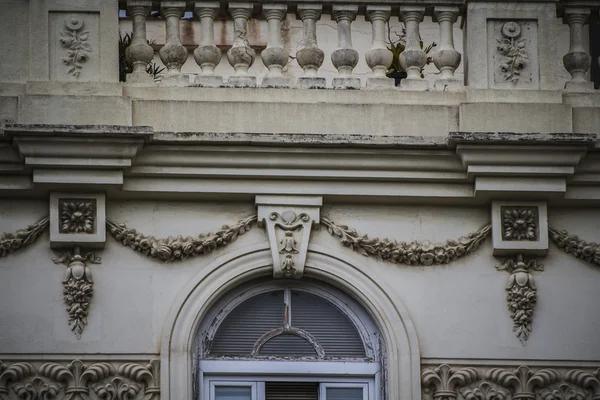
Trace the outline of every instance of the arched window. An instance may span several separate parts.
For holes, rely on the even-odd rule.
[[[257,281],[241,286],[218,301],[200,325],[194,358],[196,399],[208,400],[385,400],[381,342],[376,326],[365,310],[355,301],[337,289],[319,282],[304,279],[300,281]]]

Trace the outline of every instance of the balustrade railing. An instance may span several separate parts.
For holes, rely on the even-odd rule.
[[[153,58],[153,49],[147,42],[147,25],[151,14],[161,16],[151,20],[164,24],[165,42],[157,52],[166,69],[160,84],[165,86],[246,87],[273,87],[326,88],[326,80],[320,72],[326,55],[331,57],[331,63],[337,72],[330,83],[334,89],[392,88],[395,81],[387,76],[395,57],[390,49],[389,22],[391,16],[398,17],[404,28],[403,50],[396,61],[406,74],[400,85],[401,89],[418,91],[433,90],[459,90],[466,85],[488,88],[545,89],[545,82],[553,79],[541,76],[550,71],[543,64],[559,61],[546,59],[553,49],[540,43],[554,39],[542,36],[557,29],[547,27],[548,22],[535,7],[520,16],[518,8],[512,14],[498,6],[489,6],[492,12],[478,28],[467,28],[464,40],[478,42],[477,46],[465,44],[464,49],[485,49],[485,55],[476,51],[463,57],[464,50],[455,48],[455,27],[462,16],[461,27],[469,26],[469,17],[481,12],[481,1],[462,0],[397,2],[380,1],[376,3],[331,1],[327,3],[285,2],[278,3],[154,0],[121,0],[121,6],[132,23],[132,42],[125,55],[133,68],[126,81],[133,83],[152,82],[145,69]],[[564,89],[575,91],[594,90],[588,74],[592,61],[585,43],[585,27],[592,13],[597,13],[600,5],[593,1],[564,0],[560,2],[548,0],[537,2],[561,17],[570,30],[570,46],[563,58],[564,66],[571,76]],[[182,42],[181,23],[184,16],[198,22],[198,45],[193,51],[193,58],[199,68],[193,73],[181,71],[190,51]],[[337,31],[337,48],[327,55],[319,45],[318,23],[324,19],[324,15],[329,15]],[[224,47],[215,40],[216,21],[233,33],[225,55],[233,71],[226,79],[216,72],[223,58]],[[370,23],[372,30],[371,48],[354,48],[352,38],[357,15],[365,18],[363,23]],[[424,19],[430,17],[440,30],[436,46],[429,55],[425,53],[420,30]],[[284,44],[283,36],[290,33],[284,27],[289,15],[293,15],[301,26],[302,38],[291,58],[291,49]],[[257,46],[252,30],[256,29],[258,20],[265,20],[267,34],[266,46]],[[294,57],[303,73],[296,78],[286,74],[286,66]],[[435,82],[423,78],[423,69],[430,61],[437,69]],[[252,69],[258,54],[265,71],[259,85]],[[355,69],[361,58],[371,70],[369,76],[357,75]],[[469,58],[465,77],[455,75],[465,58]],[[502,24],[497,28],[487,22],[498,19]],[[486,68],[484,75],[478,68]]]

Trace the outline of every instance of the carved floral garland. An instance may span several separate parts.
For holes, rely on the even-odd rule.
[[[257,216],[253,215],[239,221],[235,224],[231,226],[224,225],[221,230],[214,233],[202,234],[197,237],[184,237],[180,236],[163,239],[152,236],[147,236],[138,232],[134,229],[127,228],[125,224],[118,224],[106,219],[107,228],[112,235],[125,246],[129,247],[138,252],[150,257],[156,258],[166,262],[178,260],[184,260],[188,258],[212,252],[218,248],[226,246],[234,240],[240,235],[251,229],[251,225],[257,221]]]
[[[329,233],[340,240],[340,244],[366,256],[379,258],[393,263],[420,266],[427,266],[437,264],[446,264],[473,252],[490,234],[491,226],[490,223],[479,230],[457,240],[449,240],[444,244],[435,244],[427,242],[398,242],[387,239],[370,238],[366,235],[359,234],[356,230],[344,225],[337,225],[327,217],[322,217],[321,221],[327,228]]]
[[[18,230],[14,233],[5,233],[0,236],[0,258],[8,255],[35,242],[39,237],[47,228],[49,224],[49,217],[45,217],[36,223],[27,227],[27,228]]]
[[[577,258],[580,258],[588,262],[600,265],[600,245],[592,242],[587,242],[578,238],[579,236],[571,235],[565,230],[560,231],[552,227],[549,227],[549,234],[550,238],[559,248],[563,249],[565,253],[570,254]]]

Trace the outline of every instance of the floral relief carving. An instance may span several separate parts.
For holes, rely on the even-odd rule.
[[[533,241],[538,240],[538,219],[537,208],[533,207],[502,207],[502,232],[503,240],[510,241],[519,241],[528,240]]]
[[[0,235],[0,257],[6,256],[35,242],[39,237],[49,226],[49,218],[45,217],[36,223],[32,225],[27,226],[27,228],[18,230],[14,233],[5,233]]]
[[[536,389],[543,389],[552,384],[556,383],[559,379],[559,375],[557,371],[553,369],[542,369],[535,371],[526,366],[520,366],[513,370],[501,368],[492,368],[485,372],[485,379],[510,390],[514,398],[536,400]]]
[[[52,399],[73,400],[131,400],[135,399],[158,400],[160,391],[159,384],[159,359],[153,359],[146,365],[130,362],[119,365],[111,362],[97,362],[88,364],[76,359],[66,364],[59,362],[46,362],[37,367],[27,362],[18,362],[5,367],[0,361],[0,400],[12,400],[16,398],[31,400],[48,400]]]
[[[124,224],[118,224],[108,219],[106,221],[107,227],[111,235],[118,241],[124,245],[140,253],[149,257],[156,258],[165,262],[170,262],[210,253],[219,248],[224,247],[232,242],[239,236],[250,230],[252,225],[257,220],[257,216],[253,215],[239,221],[235,224],[230,226],[226,225],[220,230],[215,233],[202,234],[196,237],[184,237],[180,236],[163,239],[152,236],[148,236],[138,232],[134,229],[129,228]]]
[[[72,14],[65,19],[65,26],[60,33],[61,38],[60,39],[61,46],[67,50],[67,55],[61,59],[68,68],[68,73],[78,78],[83,67],[82,64],[86,62],[90,56],[86,53],[91,53],[91,47],[88,41],[89,37],[89,31],[82,31],[84,22],[80,15]]]
[[[63,276],[63,298],[69,317],[69,326],[79,340],[87,324],[88,313],[93,293],[93,283],[91,271],[85,262],[99,264],[101,260],[92,253],[81,254],[79,247],[75,247],[73,254],[68,252],[63,254],[59,257],[52,259],[56,263],[67,263],[67,267]]]
[[[449,240],[444,244],[435,244],[427,242],[398,242],[390,239],[370,238],[366,235],[359,234],[356,230],[344,225],[338,225],[326,217],[322,217],[321,221],[327,228],[330,235],[339,239],[341,244],[365,256],[379,258],[393,263],[420,266],[427,266],[437,264],[446,264],[471,253],[475,251],[484,240],[489,236],[491,228],[489,224],[477,231],[456,240]]]
[[[540,397],[544,400],[586,400],[588,396],[586,392],[579,388],[573,388],[566,384],[560,384],[557,388],[549,389],[545,389],[540,392]]]
[[[597,400],[600,399],[600,368],[592,372],[587,371],[578,369],[568,371],[565,375],[565,381],[569,383],[573,384],[591,394],[593,400]]]
[[[503,57],[503,61],[500,66],[505,81],[509,81],[513,83],[517,83],[520,77],[521,71],[525,68],[528,57],[526,47],[526,39],[520,38],[522,28],[517,22],[511,21],[506,23],[501,27],[502,37],[496,39],[497,44],[496,49]]]
[[[297,247],[298,243],[295,237],[296,234],[303,229],[303,224],[310,222],[310,216],[305,213],[296,214],[294,211],[289,210],[280,214],[277,212],[272,212],[269,217],[271,221],[275,221],[275,226],[283,232],[283,237],[279,242],[280,245],[279,252],[283,257],[281,260],[281,271],[283,272],[283,276],[288,278],[294,276],[296,272],[294,257],[300,252]]]
[[[600,265],[600,248],[597,243],[587,242],[578,238],[579,236],[571,235],[565,230],[560,231],[552,227],[549,227],[549,235],[551,240],[566,253],[582,259],[588,262]]]
[[[94,233],[95,213],[95,200],[91,199],[82,200],[78,199],[61,199],[59,203],[60,213],[60,222],[59,233]]]
[[[499,271],[506,270],[511,274],[508,279],[506,286],[508,307],[513,321],[513,330],[521,342],[525,344],[532,330],[533,315],[537,299],[537,291],[534,279],[530,270],[543,271],[544,267],[535,260],[531,260],[526,263],[522,254],[518,254],[515,259],[509,259],[500,265],[496,267]]]
[[[442,364],[439,367],[431,369],[424,369],[421,374],[421,378],[425,393],[432,392],[434,400],[452,400],[457,398],[457,390],[462,387],[471,383],[478,379],[478,371],[474,368],[467,367],[463,368],[453,368],[446,364]]]
[[[484,381],[476,387],[470,388],[464,388],[460,391],[465,400],[507,400],[509,397],[509,393],[507,389],[501,388],[495,388],[487,382]]]

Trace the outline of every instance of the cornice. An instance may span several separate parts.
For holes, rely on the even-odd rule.
[[[201,198],[215,196],[248,197],[260,194],[290,194],[322,196],[350,202],[411,201],[456,204],[484,202],[495,197],[558,199],[564,202],[594,201],[600,198],[600,155],[594,134],[522,134],[499,132],[452,132],[446,137],[356,135],[268,134],[198,132],[153,132],[151,127],[46,125],[6,125],[0,132],[0,194],[6,196],[45,196],[46,190],[62,190],[72,188],[110,191],[111,196],[133,198]]]

